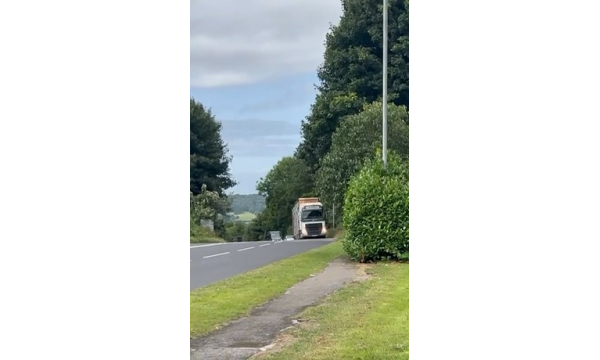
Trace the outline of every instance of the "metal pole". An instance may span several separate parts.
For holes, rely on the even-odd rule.
[[[333,208],[333,229],[335,229],[335,201],[334,199]]]
[[[388,0],[383,0],[383,142],[382,147],[384,168],[387,168],[387,101],[387,77],[388,55]]]

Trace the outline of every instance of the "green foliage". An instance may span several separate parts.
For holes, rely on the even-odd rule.
[[[255,214],[259,213],[264,210],[265,206],[265,197],[257,194],[250,194],[246,195],[238,194],[232,194],[227,196],[231,204],[231,209],[234,213],[239,214],[247,212]]]
[[[229,205],[226,199],[220,197],[217,192],[208,190],[207,185],[202,185],[200,192],[195,195],[190,191],[190,219],[197,222],[202,219],[209,219],[214,221],[217,220],[219,214],[225,214]]]
[[[379,157],[368,161],[360,172],[351,179],[345,198],[343,223],[346,234],[342,240],[343,248],[352,259],[362,262],[386,259],[402,259],[409,249],[409,175],[407,162],[403,162],[400,156],[390,151],[388,162],[388,168],[384,169],[383,162]]]
[[[200,193],[195,195],[190,191],[190,234],[192,242],[198,242],[200,239],[215,238],[224,236],[225,232],[224,222],[221,216],[227,212],[229,205],[226,199],[220,196],[217,192],[208,190],[206,185],[203,184],[200,190]],[[202,219],[212,220],[214,227],[214,233],[201,227],[200,223]]]
[[[338,25],[332,27],[326,38],[326,46],[324,62],[318,70],[318,76],[320,80],[318,87],[319,92],[309,114],[303,122],[302,127],[303,140],[296,152],[296,156],[304,160],[311,170],[315,170],[322,166],[318,161],[329,151],[332,135],[345,116],[358,113],[364,104],[382,99],[382,60],[383,54],[382,39],[382,4],[380,0],[343,0],[343,14]],[[388,100],[394,104],[408,107],[409,99],[408,95],[409,75],[408,69],[409,53],[408,1],[400,0],[390,0],[388,15]]]
[[[360,98],[354,93],[330,92],[325,92],[317,95],[315,102],[311,107],[311,112],[303,122],[301,126],[303,137],[303,141],[299,146],[296,152],[296,157],[303,159],[312,172],[318,168],[319,161],[329,150],[331,143],[331,135],[336,129],[339,123],[345,116],[357,113],[362,107],[365,102],[364,98]]]
[[[244,240],[248,240],[248,225],[242,222],[235,222],[226,224],[225,229],[226,227],[224,238],[228,241],[234,241],[238,237],[243,237]]]
[[[343,14],[338,25],[331,27],[331,31],[326,35],[326,46],[324,63],[318,70],[318,75],[321,82],[319,88],[320,92],[339,91],[357,94],[359,98],[364,98],[368,103],[380,99],[382,94],[383,26],[382,0],[343,0]],[[408,1],[402,0],[388,0],[388,71],[389,99],[397,105],[404,105],[408,107],[408,96],[409,28],[409,16]]]
[[[261,223],[264,231],[280,231],[283,235],[291,224],[291,214],[292,208],[297,199],[307,192],[311,191],[311,174],[304,161],[293,157],[284,157],[273,167],[265,177],[261,179],[257,185],[257,189],[260,195],[266,196],[266,208],[261,214]]]
[[[215,234],[221,238],[224,238],[226,235],[226,226],[225,228],[226,223],[224,220],[222,216],[218,216],[216,220],[214,220],[214,230]]]
[[[365,161],[374,158],[376,149],[381,148],[382,136],[382,102],[375,102],[364,107],[363,111],[358,114],[346,118],[332,137],[332,145],[328,154],[322,159],[320,167],[316,175],[315,187],[319,196],[330,214],[335,203],[336,219],[341,219],[343,212],[341,205],[350,180],[361,168]],[[404,106],[388,104],[388,149],[399,153],[403,160],[407,160],[409,153],[409,139],[408,114]]]
[[[195,239],[225,235],[225,228],[224,221],[221,215],[225,215],[229,207],[224,191],[235,184],[229,173],[229,163],[232,159],[227,156],[227,148],[221,138],[221,125],[212,114],[210,110],[205,109],[203,105],[191,98],[190,103],[190,208],[191,238]],[[215,234],[205,234],[206,230],[200,226],[200,219],[209,219],[213,221]]]
[[[255,241],[264,240],[267,231],[267,226],[265,218],[266,216],[265,212],[263,211],[253,220],[248,224],[247,231],[247,239],[250,241]]]
[[[210,110],[205,109],[203,105],[190,98],[190,191],[195,194],[200,193],[203,184],[206,185],[208,190],[215,191],[223,196],[225,190],[232,187],[236,184],[231,177],[229,173],[229,165],[231,158],[227,156],[228,151],[226,146],[221,138],[221,124],[216,120]]]
[[[197,223],[193,221],[190,221],[190,243],[204,243],[223,242],[223,239],[219,238],[218,235],[211,231],[211,230],[201,226]]]

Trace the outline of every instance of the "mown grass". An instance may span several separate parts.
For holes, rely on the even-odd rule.
[[[258,357],[262,360],[290,360],[307,359],[314,360],[349,359],[369,359],[386,360],[409,359],[409,265],[405,263],[378,263],[370,266],[367,272],[373,277],[365,282],[352,284],[329,297],[320,305],[308,309],[299,316],[308,322],[288,332],[293,338],[289,344],[276,351],[265,353]]]
[[[322,270],[333,260],[344,254],[340,243],[336,241],[332,243],[273,263],[243,274],[223,280],[203,288],[195,290],[190,293],[190,337],[197,337],[208,333],[232,320],[248,314],[252,309],[283,293],[290,287],[313,274]]]

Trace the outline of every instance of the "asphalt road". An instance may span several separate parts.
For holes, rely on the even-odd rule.
[[[215,282],[259,267],[284,258],[330,243],[334,239],[312,239],[308,240],[299,240],[275,242],[266,241],[252,242],[241,242],[218,244],[190,245],[190,289],[193,290]]]

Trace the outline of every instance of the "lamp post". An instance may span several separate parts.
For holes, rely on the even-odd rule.
[[[335,209],[336,205],[337,193],[334,194],[333,207],[333,229],[335,229]]]
[[[384,168],[387,168],[387,100],[387,76],[388,54],[388,0],[383,0],[383,107],[382,111],[383,115],[383,132],[382,136],[383,140],[382,147],[383,158]]]

